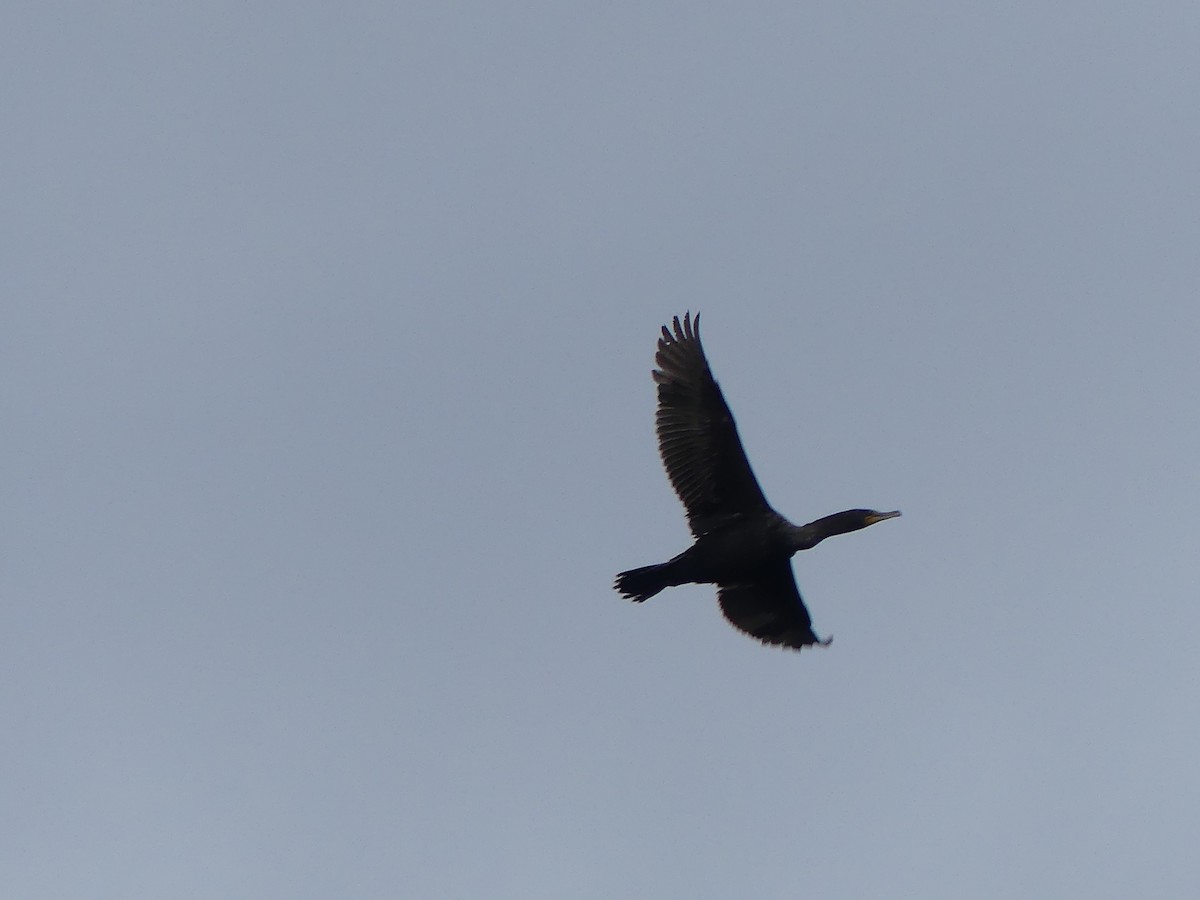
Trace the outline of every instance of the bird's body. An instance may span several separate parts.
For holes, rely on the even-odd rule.
[[[692,546],[679,556],[680,574],[687,574],[687,583],[727,583],[750,578],[765,565],[776,559],[790,557],[792,551],[791,524],[772,511],[772,515],[739,517],[710,532],[698,536]]]
[[[692,546],[669,561],[620,573],[614,586],[625,596],[640,603],[669,586],[690,583],[716,583],[722,610],[731,623],[765,643],[796,648],[822,642],[812,630],[810,618],[796,587],[789,560],[794,553],[814,546],[826,537],[859,529],[900,513],[858,509],[838,513],[797,527],[769,506],[750,468],[732,416],[706,361],[698,333],[699,316],[673,320],[673,332],[663,327],[653,375],[658,385],[657,429],[660,452],[670,480],[685,507],[695,540]]]

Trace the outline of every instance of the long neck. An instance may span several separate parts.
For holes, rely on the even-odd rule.
[[[823,517],[801,526],[790,525],[788,532],[790,542],[794,548],[794,552],[811,548],[828,537],[846,533],[864,528],[868,524],[858,510],[848,510]]]

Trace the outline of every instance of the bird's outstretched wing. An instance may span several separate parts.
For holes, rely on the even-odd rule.
[[[829,640],[820,640],[812,630],[810,616],[799,594],[789,561],[781,560],[764,568],[755,580],[742,583],[719,585],[719,601],[724,615],[734,626],[764,643],[797,649],[814,644],[827,645]]]
[[[732,414],[710,370],[699,338],[699,318],[686,313],[682,321],[675,316],[672,331],[663,326],[656,356],[657,369],[653,373],[658,395],[656,422],[660,453],[670,481],[685,507],[692,532],[698,537],[740,513],[758,513],[770,509],[747,460]]]

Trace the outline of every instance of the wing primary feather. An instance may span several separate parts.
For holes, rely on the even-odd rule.
[[[661,456],[669,478],[686,509],[693,533],[698,535],[732,515],[757,511],[769,508],[747,460],[733,418],[709,366],[698,334],[699,313],[694,318],[689,312],[672,318],[671,328],[662,325],[652,377],[658,388],[658,407],[656,425]]]

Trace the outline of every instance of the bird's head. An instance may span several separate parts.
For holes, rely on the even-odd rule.
[[[861,529],[881,521],[900,516],[900,511],[881,512],[867,509],[853,509],[834,514],[819,520],[813,524],[818,526],[818,532],[824,537],[842,534]]]
[[[871,510],[856,510],[855,512],[863,516],[863,527],[874,524],[881,521],[901,516],[900,510],[882,512]]]

